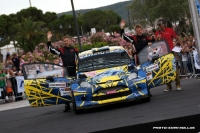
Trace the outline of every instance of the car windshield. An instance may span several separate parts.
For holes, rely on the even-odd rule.
[[[79,72],[86,72],[95,70],[108,68],[120,66],[124,65],[128,65],[131,61],[131,60],[129,56],[126,51],[123,51],[119,52],[107,53],[103,54],[95,55],[88,57],[80,59],[79,60]]]

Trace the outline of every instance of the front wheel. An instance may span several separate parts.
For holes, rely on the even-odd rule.
[[[150,102],[150,96],[149,96],[146,98],[141,99],[141,102],[146,103],[146,102]]]
[[[141,99],[141,102],[146,103],[146,102],[150,102],[151,98],[150,100],[151,94],[149,88],[148,91],[148,97]]]
[[[81,110],[77,110],[76,103],[74,96],[74,94],[75,93],[71,92],[72,93],[72,97],[73,109],[75,114],[80,114],[81,112]]]

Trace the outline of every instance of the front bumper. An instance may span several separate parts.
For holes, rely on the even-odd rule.
[[[132,81],[125,83],[129,85],[125,87],[126,86],[117,86],[105,88],[101,88],[98,92],[85,92],[73,91],[76,104],[76,108],[79,109],[83,109],[96,107],[110,104],[123,102],[136,100],[146,98],[149,96],[146,82],[146,79],[141,80],[136,82]],[[117,88],[118,90],[117,89],[115,93],[106,93],[108,92],[112,92]]]
[[[109,105],[120,103],[133,101],[138,100],[145,98],[149,97],[147,96],[149,95],[144,95],[146,96],[132,98],[128,99],[125,99],[125,100],[122,98],[123,99],[115,98],[107,100],[104,100],[96,104],[96,102],[92,101],[85,101],[84,106],[77,106],[78,111],[79,110],[83,109],[87,109],[91,108],[100,107],[104,106]],[[77,101],[76,104],[78,103]]]

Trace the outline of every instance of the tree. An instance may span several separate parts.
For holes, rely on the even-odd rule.
[[[18,23],[18,21],[16,17],[16,15],[12,14],[8,15],[9,16],[5,15],[1,15],[0,18],[0,35],[1,41],[0,39],[1,43],[0,46],[3,46],[9,44],[10,40],[14,40],[15,29],[13,29],[13,25],[17,23]]]
[[[43,11],[41,10],[39,10],[35,7],[30,7],[26,9],[22,9],[21,11],[17,12],[17,14],[16,14],[19,21],[20,22],[24,21],[23,20],[23,18],[25,18],[32,17],[33,19],[33,21],[42,21],[44,17],[43,18],[44,14],[43,16]]]
[[[33,51],[38,44],[45,41],[47,29],[41,29],[41,28],[45,23],[41,21],[34,22],[32,17],[27,17],[29,18],[24,18],[21,23],[15,25],[15,29],[16,28],[18,32],[16,36],[18,44],[17,45],[18,47],[23,49],[25,52],[29,52],[29,51],[33,52]]]
[[[91,10],[93,11],[86,12],[83,16],[84,27],[87,32],[90,32],[91,28],[96,28],[96,31],[102,31],[100,30],[105,29],[109,28],[110,25],[114,25],[119,24],[120,20],[121,22],[121,17],[117,14],[111,10],[103,10],[105,11],[99,10]]]
[[[62,25],[62,29],[60,29],[64,35],[68,34],[74,36],[76,35],[76,29],[74,21],[74,19],[73,15],[70,15],[67,14],[60,16],[58,19],[59,26]],[[80,26],[80,22],[77,20],[78,25]]]
[[[190,18],[188,2],[187,0],[147,0],[134,0],[131,5],[128,6],[128,7],[131,11],[133,23],[141,23],[144,25],[149,25],[153,27],[155,26],[155,20],[160,17],[163,17],[170,21],[176,23],[176,22],[184,20],[186,17],[189,18]]]
[[[6,29],[7,25],[7,21],[5,17],[6,16],[0,16],[0,23],[1,21],[0,26],[0,34],[1,40],[2,40],[8,36],[7,33],[7,27]]]
[[[48,24],[58,19],[57,14],[54,12],[46,12],[43,16],[42,20],[46,23]]]
[[[120,33],[120,29],[121,29],[119,25],[110,25],[108,29],[108,33],[109,31],[110,33],[116,31],[118,33]]]

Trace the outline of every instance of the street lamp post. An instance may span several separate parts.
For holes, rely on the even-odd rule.
[[[59,27],[61,30],[62,36],[64,36],[63,31],[63,26],[61,24]]]
[[[74,7],[73,0],[71,0],[72,9],[74,18],[74,22],[75,22],[76,29],[78,40],[79,45],[80,49],[80,51],[82,51],[80,38],[79,33],[78,25],[75,12]]]
[[[129,29],[131,31],[130,19],[129,10],[128,8],[128,17]]]
[[[68,34],[71,34],[71,25],[68,26],[69,31]]]
[[[197,43],[196,47],[198,52],[199,59],[200,57],[200,16],[198,15],[200,15],[198,12],[199,9],[196,7],[198,7],[198,3],[200,2],[199,0],[188,0],[190,12],[192,20],[193,27],[194,31],[194,33],[196,40],[196,45]]]
[[[81,26],[82,38],[84,35],[83,30],[82,26]]]
[[[31,2],[31,0],[29,0],[30,7],[32,7]]]

